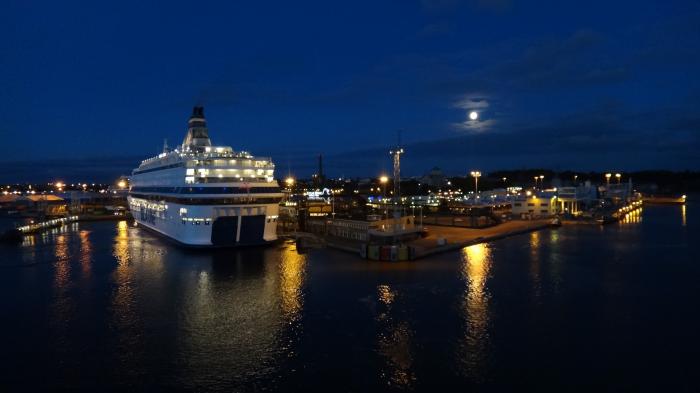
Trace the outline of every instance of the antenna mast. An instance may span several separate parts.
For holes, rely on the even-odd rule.
[[[393,167],[394,193],[393,197],[394,201],[393,205],[394,213],[394,232],[395,234],[398,228],[398,224],[401,214],[398,205],[401,201],[400,186],[400,156],[405,152],[401,146],[401,129],[398,132],[398,143],[395,149],[389,152],[393,157]]]

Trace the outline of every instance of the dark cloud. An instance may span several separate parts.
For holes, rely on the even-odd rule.
[[[511,60],[497,63],[492,67],[481,70],[483,75],[506,88],[531,90],[536,89],[563,89],[572,87],[588,86],[621,82],[629,77],[628,67],[612,57],[604,46],[605,40],[602,35],[590,30],[579,30],[567,38],[558,40],[554,39],[527,44],[522,52]]]
[[[473,167],[491,170],[502,168],[529,168],[534,167],[573,168],[579,170],[633,169],[648,168],[690,169],[700,167],[700,156],[696,152],[700,149],[699,118],[692,113],[687,113],[687,119],[681,122],[673,121],[682,115],[675,113],[664,114],[651,118],[645,113],[631,113],[617,103],[609,103],[591,110],[574,113],[534,125],[513,129],[502,129],[492,133],[465,135],[444,139],[407,144],[403,165],[407,174],[419,174],[433,166],[439,166],[453,173]],[[343,163],[354,161],[353,166],[357,168],[372,167],[372,159],[366,166],[365,157],[383,157],[386,152],[381,147],[330,156],[328,160]]]

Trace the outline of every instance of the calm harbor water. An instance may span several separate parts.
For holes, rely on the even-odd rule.
[[[414,262],[386,263],[364,261],[343,252],[319,249],[300,255],[293,244],[219,252],[193,252],[176,247],[124,222],[83,223],[28,239],[20,246],[0,246],[0,300],[2,348],[0,386],[5,391],[63,389],[93,391],[133,388],[210,391],[299,390],[358,391],[381,390],[416,391],[433,389],[487,391],[697,391],[700,318],[700,259],[697,255],[700,236],[700,206],[691,202],[686,206],[648,207],[624,222],[603,227],[589,226],[568,227],[522,235]]]

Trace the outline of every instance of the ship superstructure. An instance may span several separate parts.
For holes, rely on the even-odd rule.
[[[182,145],[173,150],[164,147],[164,151],[156,157],[145,160],[132,172],[128,200],[133,216],[137,223],[185,245],[196,246],[232,246],[262,244],[276,240],[276,231],[279,203],[283,195],[274,179],[274,164],[270,158],[256,157],[244,151],[234,151],[230,146],[212,146],[202,107],[194,107]]]

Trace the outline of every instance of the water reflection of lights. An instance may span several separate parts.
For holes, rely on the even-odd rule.
[[[91,271],[92,255],[92,245],[88,235],[91,233],[85,230],[81,230],[79,233],[80,241],[80,262],[83,274],[86,278],[89,277]]]
[[[131,263],[131,257],[129,249],[129,242],[128,225],[126,221],[119,221],[117,224],[117,232],[113,247],[113,254],[117,261],[117,266],[113,278],[117,287],[115,291],[112,299],[114,314],[114,324],[119,334],[120,346],[133,352],[137,346],[135,341],[139,338],[138,332],[131,331],[135,326],[137,322],[137,312],[135,302],[136,293],[135,295],[134,283],[135,275]],[[124,356],[130,356],[125,351]]]
[[[539,299],[541,292],[540,264],[540,233],[537,231],[530,233],[530,273],[531,279],[533,283],[533,292],[536,299]]]
[[[389,305],[393,302],[395,295],[391,290],[389,286],[387,285],[379,285],[378,288],[379,296],[379,300],[383,303],[388,306]]]
[[[118,265],[118,269],[125,266],[129,262],[130,258],[129,247],[128,226],[127,221],[119,221],[117,225],[117,234],[115,240],[114,255],[117,259]]]
[[[31,247],[35,246],[36,238],[35,240],[35,235],[26,235],[25,237],[24,235],[22,242],[22,246],[27,247]]]
[[[378,347],[379,353],[386,359],[386,368],[379,371],[382,379],[386,380],[387,385],[404,389],[411,389],[416,379],[413,369],[413,356],[411,350],[411,346],[412,332],[409,324],[405,321],[394,321],[391,316],[391,307],[397,296],[396,292],[392,290],[389,285],[384,284],[377,286],[378,300],[385,310],[376,317],[379,324],[378,335]]]
[[[549,230],[550,238],[550,244],[554,245],[558,244],[559,238],[559,231],[557,230],[551,230],[550,232]]]
[[[304,278],[305,256],[300,260],[294,259],[294,247],[282,247],[266,249],[246,249],[192,254],[173,249],[170,260],[187,259],[186,270],[191,273],[192,279],[184,280],[177,296],[181,304],[177,312],[177,334],[178,356],[184,360],[179,371],[186,390],[198,390],[197,378],[201,378],[203,372],[217,378],[238,378],[244,375],[250,375],[251,370],[272,369],[276,366],[276,359],[288,359],[294,356],[296,324],[291,325],[287,315],[297,318],[301,315],[302,298],[290,294],[301,296]],[[150,258],[146,250],[156,247],[144,241],[142,245],[144,251],[131,256],[139,267]],[[171,292],[166,279],[156,279],[156,283],[166,286],[165,294]],[[140,292],[147,289],[143,286],[139,286]]]
[[[461,352],[459,356],[463,373],[475,378],[479,378],[481,374],[481,367],[487,355],[489,342],[488,332],[489,316],[489,303],[490,295],[487,290],[486,284],[492,263],[491,250],[487,244],[483,243],[463,248],[462,255],[464,263],[462,274],[467,285],[463,305],[466,328],[464,343],[461,347]]]
[[[619,224],[638,224],[642,222],[642,210],[644,210],[640,208],[631,211],[625,214],[619,222],[621,223]]]
[[[281,302],[283,311],[286,317],[291,321],[297,321],[300,315],[303,305],[303,285],[305,277],[306,263],[306,256],[298,253],[296,249],[292,247],[286,247],[282,252],[281,258],[280,271]]]
[[[684,203],[681,207],[682,227],[683,226],[685,227],[687,223],[686,218],[686,206]]]
[[[50,308],[51,312],[50,320],[52,325],[52,333],[57,336],[55,350],[60,353],[64,353],[70,351],[70,347],[68,343],[69,326],[74,310],[74,301],[70,295],[70,261],[71,255],[69,245],[69,237],[63,234],[56,236],[54,247],[54,292]]]
[[[70,274],[69,256],[70,257],[68,246],[68,238],[64,235],[60,235],[56,237],[55,250],[54,254],[56,259],[54,265],[55,273],[54,282],[57,289],[63,289],[68,282]]]

